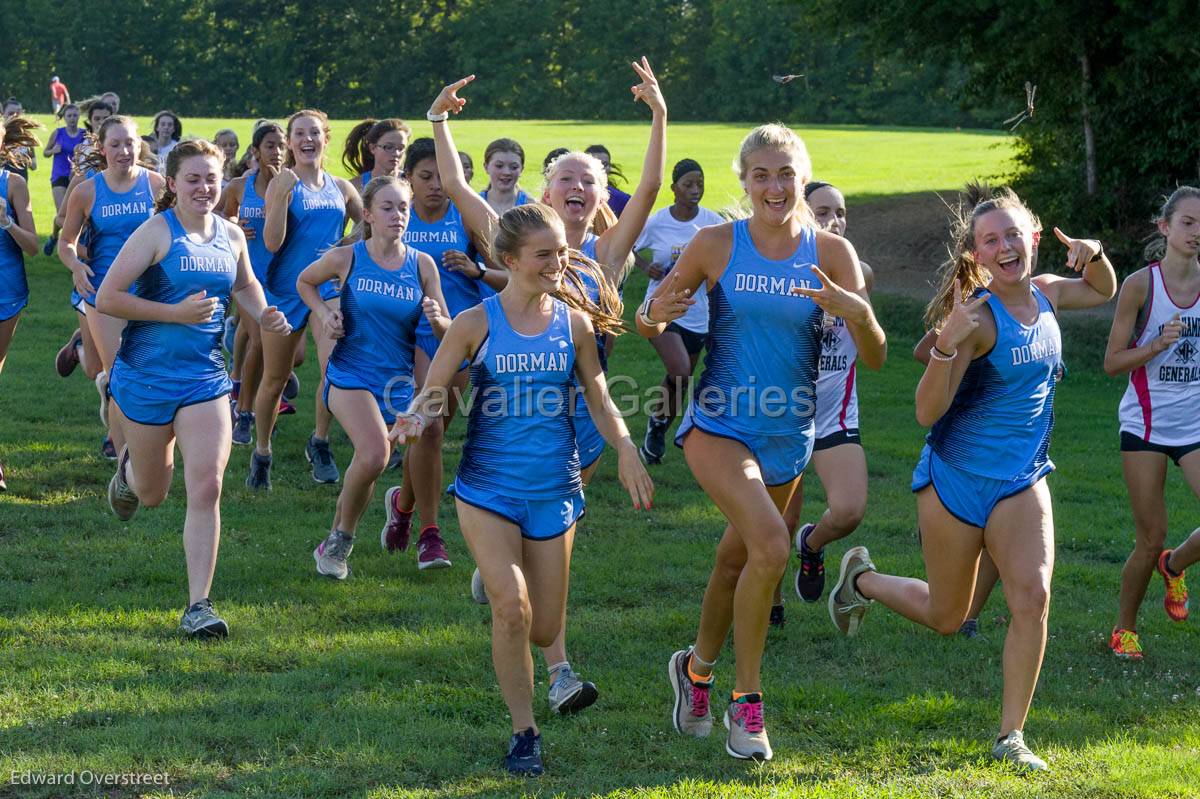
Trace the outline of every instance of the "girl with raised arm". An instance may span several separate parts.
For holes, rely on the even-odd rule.
[[[981,554],[985,547],[998,569],[1011,616],[1003,658],[1004,683],[1000,727],[991,755],[1024,770],[1044,770],[1048,765],[1028,749],[1022,734],[1044,655],[1054,553],[1054,533],[1050,495],[1045,478],[1054,468],[1048,457],[1055,389],[1062,359],[1058,312],[1101,305],[1116,293],[1116,276],[1098,241],[1072,239],[1056,228],[1055,233],[1068,250],[1067,267],[1082,272],[1082,280],[1044,274],[1032,278],[1042,226],[1013,192],[1005,191],[971,208],[961,208],[954,230],[953,258],[944,266],[940,290],[927,309],[926,324],[938,332],[916,394],[917,422],[931,428],[912,480],[928,582],[878,573],[865,547],[856,546],[845,553],[829,602],[830,617],[841,634],[855,635],[871,602],[877,600],[903,616],[945,635],[957,633],[969,609]]]

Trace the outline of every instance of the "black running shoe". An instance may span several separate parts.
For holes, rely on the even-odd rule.
[[[785,606],[781,604],[779,605],[773,605],[770,612],[769,623],[771,626],[781,628],[785,626]]]
[[[54,254],[58,238],[59,237],[51,235],[47,240],[43,248],[43,254],[48,257],[52,256]]]
[[[282,399],[289,400],[295,399],[299,392],[299,381],[295,372],[291,372],[285,384],[282,394]]]
[[[647,464],[659,464],[665,455],[666,449],[665,437],[669,424],[669,420],[661,420],[653,416],[649,416],[643,444],[640,450],[642,457]]]
[[[272,463],[272,455],[261,455],[255,450],[252,454],[250,469],[246,482],[247,487],[256,490],[271,490],[270,472]]]
[[[815,552],[808,549],[806,541],[817,525],[810,523],[802,526],[795,536],[795,547],[801,564],[795,575],[795,589],[800,598],[807,602],[814,603],[821,599],[825,583],[824,552],[823,548]]]
[[[958,631],[960,635],[967,639],[973,639],[979,636],[978,619],[969,619],[965,620]]]
[[[526,776],[540,776],[544,770],[541,749],[541,738],[531,727],[520,733],[514,733],[510,739],[509,748],[505,758],[506,768],[510,774]]]
[[[117,457],[117,453],[114,445],[110,437],[106,436],[102,441],[100,448],[101,456],[110,461],[115,461]]]

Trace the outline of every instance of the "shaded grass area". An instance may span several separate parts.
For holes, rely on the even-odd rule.
[[[991,764],[987,751],[999,717],[1001,652],[1006,610],[999,595],[984,609],[981,640],[943,639],[877,608],[856,640],[837,638],[822,605],[804,605],[788,589],[788,626],[771,632],[764,667],[768,725],[777,759],[761,767],[726,757],[719,730],[708,740],[684,739],[671,731],[666,659],[691,639],[722,518],[696,486],[676,449],[652,473],[659,488],[653,512],[635,512],[617,483],[611,453],[593,483],[575,551],[568,639],[573,665],[602,691],[599,704],[574,719],[551,718],[543,698],[548,685],[539,662],[535,705],[545,740],[548,775],[537,782],[508,780],[499,767],[509,726],[490,663],[488,610],[469,600],[470,561],[449,501],[441,507],[453,569],[418,573],[412,553],[390,557],[374,544],[384,511],[376,501],[363,521],[351,579],[342,585],[315,576],[310,552],[328,528],[337,489],[312,484],[301,451],[311,426],[314,360],[303,365],[299,415],[281,421],[272,494],[256,496],[242,487],[250,452],[239,447],[231,457],[223,503],[224,534],[213,599],[233,629],[230,640],[216,645],[185,642],[174,631],[187,596],[180,534],[185,506],[180,475],[164,505],[120,524],[107,511],[103,494],[112,466],[99,459],[95,391],[79,374],[63,382],[51,371],[54,352],[71,330],[65,271],[41,257],[29,263],[34,302],[21,322],[1,384],[0,456],[8,468],[10,489],[0,500],[0,797],[91,796],[94,791],[9,785],[10,772],[167,772],[177,797],[453,797],[518,795],[640,797],[1192,797],[1200,784],[1196,623],[1170,624],[1161,610],[1162,585],[1152,583],[1141,628],[1148,657],[1138,665],[1114,660],[1103,646],[1114,616],[1118,572],[1130,545],[1130,520],[1117,451],[1116,404],[1124,385],[1098,370],[1107,325],[1101,318],[1066,322],[1069,376],[1058,392],[1053,477],[1059,555],[1046,664],[1027,731],[1031,744],[1055,766],[1051,775],[1025,780]],[[921,441],[911,399],[920,370],[907,354],[920,332],[918,302],[884,296],[876,300],[893,355],[881,372],[862,371],[860,394],[871,481],[867,520],[851,540],[830,547],[830,564],[853,542],[868,545],[881,569],[922,576],[909,479]],[[662,375],[649,344],[631,335],[619,339],[613,368],[650,387]],[[1200,522],[1196,501],[1176,476],[1167,488],[1174,540]],[[465,426],[459,420],[447,440],[447,473],[456,463]],[[732,654],[727,648],[717,670],[718,691],[731,688]],[[805,519],[823,509],[823,492],[813,479]],[[333,444],[343,470],[351,451],[339,430]],[[626,292],[632,307],[645,285],[637,275]],[[644,418],[628,420],[640,437]]]

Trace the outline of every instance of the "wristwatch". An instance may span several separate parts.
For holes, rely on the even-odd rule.
[[[476,280],[482,280],[485,276],[489,270],[486,266],[482,261],[477,261],[476,265],[479,270],[479,274]]]
[[[1100,248],[1096,254],[1091,258],[1089,259],[1088,263],[1094,263],[1100,260],[1104,255],[1103,245],[1102,242],[1097,242],[1100,244]]]

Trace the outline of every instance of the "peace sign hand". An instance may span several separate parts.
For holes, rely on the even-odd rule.
[[[955,280],[953,308],[935,342],[937,347],[947,353],[956,351],[958,346],[964,341],[980,326],[981,319],[980,307],[990,298],[990,293],[985,293],[969,303],[964,303],[961,281]]]
[[[466,104],[467,100],[458,96],[458,92],[474,80],[476,76],[472,74],[444,87],[434,101],[429,110],[429,114],[436,115],[448,112],[458,114]]]
[[[818,288],[795,287],[792,294],[809,298],[826,312],[834,316],[856,322],[864,320],[869,313],[869,304],[856,293],[848,291],[830,279],[817,267],[813,266],[812,271],[822,285]]]
[[[667,110],[665,99],[662,94],[657,80],[645,56],[642,56],[640,63],[634,61],[631,65],[643,82],[631,87],[631,92],[635,102],[640,101],[645,102],[656,115],[665,115]]]
[[[678,272],[673,270],[667,280],[666,289],[653,299],[646,317],[655,324],[669,323],[683,316],[696,301],[691,295],[691,290],[678,288]]]
[[[1068,254],[1066,264],[1068,268],[1078,272],[1102,252],[1102,244],[1097,240],[1075,239],[1068,236],[1056,226],[1054,232],[1056,236],[1068,249]]]

